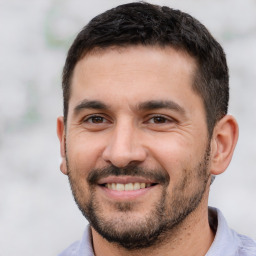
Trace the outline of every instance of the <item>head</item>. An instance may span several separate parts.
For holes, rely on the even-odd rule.
[[[99,234],[109,241],[131,250],[152,246],[157,244],[174,234],[192,214],[201,220],[202,212],[206,213],[209,188],[212,175],[217,175],[225,170],[231,158],[237,138],[237,124],[231,116],[226,115],[228,103],[228,72],[224,53],[221,47],[202,24],[187,14],[165,7],[156,6],[145,3],[132,3],[117,7],[96,17],[80,32],[69,50],[63,74],[64,118],[58,118],[58,132],[63,160],[61,167],[62,172],[68,175],[74,197],[79,207],[92,226],[94,234]]]
[[[203,24],[188,14],[165,6],[162,7],[146,3],[132,3],[123,5],[117,7],[97,16],[88,23],[77,36],[69,50],[63,72],[63,78],[62,82],[64,103],[64,118],[66,122],[69,106],[69,100],[71,92],[71,84],[73,72],[77,62],[87,54],[98,50],[102,50],[113,47],[126,47],[140,45],[146,46],[169,47],[185,52],[196,60],[197,66],[194,75],[193,90],[202,98],[206,114],[209,135],[210,137],[214,126],[227,112],[229,97],[229,80],[228,69],[224,52],[221,46],[212,36]]]

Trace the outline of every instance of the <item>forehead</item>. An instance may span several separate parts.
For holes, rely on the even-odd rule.
[[[180,101],[191,96],[198,97],[192,89],[192,85],[194,81],[194,75],[196,71],[196,61],[185,52],[176,50],[170,47],[161,48],[156,47],[134,46],[136,47],[114,48],[92,52],[83,57],[77,64],[74,70],[71,86],[70,104],[76,103],[85,99],[90,99],[103,101],[109,105],[119,102],[122,106],[126,102],[129,104],[136,104],[140,102],[151,100],[166,100],[170,97]]]

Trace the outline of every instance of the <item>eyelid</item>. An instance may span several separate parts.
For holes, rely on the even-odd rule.
[[[86,116],[82,118],[81,122],[84,123],[90,123],[94,124],[92,122],[88,122],[89,119],[90,121],[90,119],[99,117],[105,120],[105,121],[101,122],[104,123],[111,122],[109,117],[102,113],[94,113],[92,114],[86,115]],[[108,122],[105,122],[106,120]]]
[[[159,117],[165,119],[167,120],[165,121],[168,121],[172,123],[172,122],[176,122],[178,121],[174,118],[163,114],[151,114],[147,116],[146,121],[147,122],[149,122],[151,119]]]

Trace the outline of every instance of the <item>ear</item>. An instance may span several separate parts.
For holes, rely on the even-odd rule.
[[[238,139],[238,134],[239,132],[238,125],[234,117],[230,115],[226,115],[217,123],[214,129],[211,141],[211,174],[216,175],[220,174],[224,172],[228,166],[232,158],[233,153]]]
[[[67,168],[65,146],[66,135],[65,134],[65,129],[64,118],[62,116],[57,118],[57,133],[60,143],[60,150],[62,161],[61,159],[60,169],[63,174],[67,175]]]

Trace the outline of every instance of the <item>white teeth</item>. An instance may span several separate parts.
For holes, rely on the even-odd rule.
[[[121,191],[125,190],[124,189],[124,184],[117,183],[116,186],[116,190]]]
[[[119,183],[109,183],[105,184],[105,188],[106,187],[109,189],[113,190],[124,191],[124,190],[127,191],[137,190],[150,187],[152,185],[149,183],[141,183],[135,182],[137,183],[129,183],[125,184]]]
[[[134,190],[136,190],[140,189],[140,183],[134,183]]]
[[[125,184],[124,189],[127,191],[133,190],[134,188],[133,184],[131,183],[127,183],[129,184]]]
[[[143,188],[147,187],[146,186],[146,184],[144,183],[140,183],[140,187]]]

